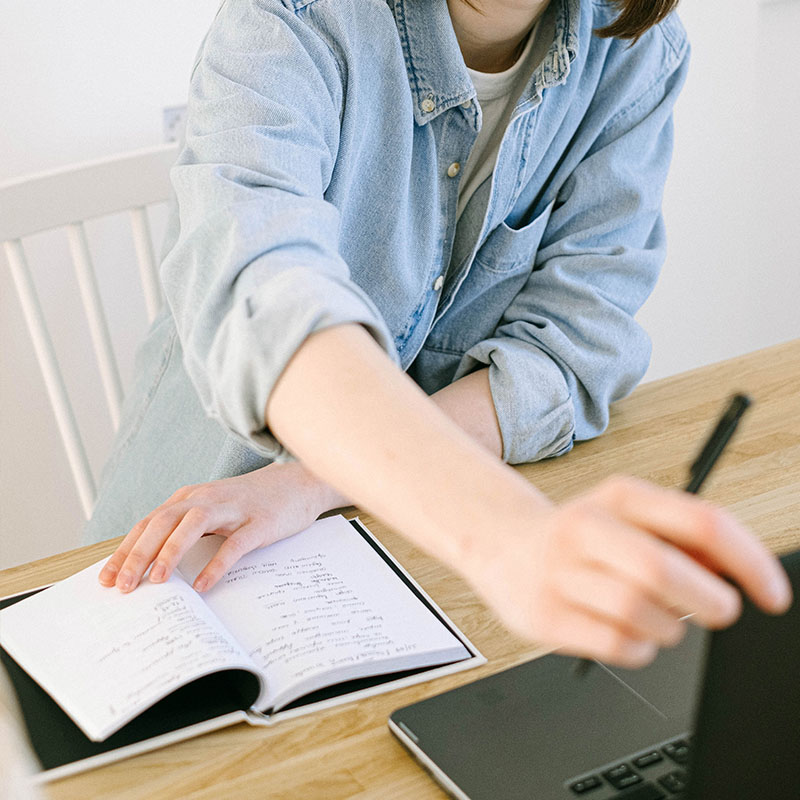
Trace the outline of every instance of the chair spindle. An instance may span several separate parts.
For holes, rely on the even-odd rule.
[[[4,242],[5,250],[28,329],[65,449],[84,513],[88,520],[91,515],[96,496],[95,484],[73,411],[45,321],[43,312],[34,286],[21,241],[16,239]]]

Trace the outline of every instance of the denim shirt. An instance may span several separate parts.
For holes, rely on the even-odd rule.
[[[504,136],[493,176],[480,185],[456,221],[460,173],[447,167],[465,163],[483,120],[444,0],[225,0],[201,46],[192,74],[185,145],[171,174],[177,202],[170,218],[161,273],[167,306],[140,351],[136,379],[100,497],[113,505],[135,481],[142,515],[182,483],[219,477],[289,456],[264,426],[264,409],[271,389],[289,360],[310,333],[345,322],[362,323],[386,352],[429,394],[486,365],[507,463],[520,463],[560,454],[607,427],[609,404],[630,392],[647,369],[651,344],[633,316],[652,290],[666,251],[661,199],[672,150],[672,108],[687,74],[689,47],[683,27],[674,12],[636,42],[595,37],[591,31],[613,21],[619,12],[606,0],[551,0],[540,27],[551,43],[519,98]],[[125,532],[117,528],[89,536],[96,539]]]

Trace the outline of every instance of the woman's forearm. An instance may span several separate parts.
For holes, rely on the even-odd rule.
[[[462,429],[491,453],[501,459],[503,451],[503,440],[490,389],[488,368],[483,368],[456,381],[430,396],[431,401]],[[351,505],[351,501],[342,493],[320,481],[321,504],[326,510]]]
[[[453,421],[492,454],[499,458],[503,456],[503,439],[491,392],[489,380],[489,367],[468,374],[432,395],[430,399]]]
[[[293,357],[273,389],[265,411],[265,421],[280,441],[311,471],[337,491],[407,535],[430,552],[456,565],[484,547],[480,530],[491,530],[492,510],[500,503],[516,504],[528,511],[548,506],[548,501],[499,459],[499,426],[496,431],[497,447],[495,455],[437,407],[420,388],[388,359],[364,328],[355,324],[326,329],[308,339]],[[481,379],[488,395],[488,379],[479,377],[443,395],[445,408],[459,408],[458,391],[473,391]]]

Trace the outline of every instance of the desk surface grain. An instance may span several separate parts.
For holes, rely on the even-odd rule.
[[[385,720],[396,708],[542,654],[543,650],[510,635],[459,577],[371,517],[361,515],[368,526],[489,659],[485,666],[262,729],[239,725],[50,784],[46,791],[51,798],[214,798],[382,798],[442,798],[446,797],[389,733]],[[565,500],[611,474],[626,472],[672,488],[684,485],[689,465],[731,392],[746,391],[756,402],[703,491],[706,498],[729,507],[778,553],[800,546],[800,339],[645,385],[613,407],[609,431],[596,440],[579,444],[567,456],[518,468],[521,473],[555,500]],[[116,539],[0,572],[0,596],[61,579],[113,551]]]

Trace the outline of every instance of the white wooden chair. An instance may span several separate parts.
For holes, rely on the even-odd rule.
[[[31,175],[0,183],[0,235],[66,453],[85,517],[90,517],[95,501],[96,489],[83,438],[79,429],[26,258],[22,240],[30,235],[57,228],[65,228],[113,428],[118,428],[123,392],[83,222],[94,218],[129,211],[148,317],[151,322],[161,305],[161,294],[146,210],[147,205],[166,201],[170,196],[169,169],[177,158],[179,145],[170,143]]]

